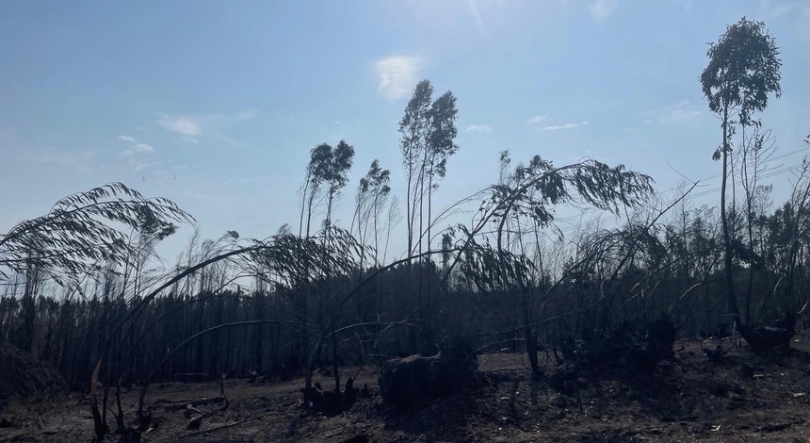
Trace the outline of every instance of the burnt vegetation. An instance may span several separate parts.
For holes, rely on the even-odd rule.
[[[301,378],[300,410],[334,417],[379,394],[391,415],[422,409],[448,395],[489,389],[478,369],[478,356],[496,353],[525,355],[534,383],[541,381],[575,399],[572,404],[582,409],[581,390],[593,385],[590,378],[636,375],[655,378],[663,365],[678,366],[677,340],[740,337],[754,353],[788,359],[795,333],[807,325],[810,283],[810,162],[780,168],[766,160],[776,147],[752,114],[765,108],[769,94],[779,95],[777,50],[761,24],[743,20],[733,26],[709,52],[711,63],[701,78],[712,111],[721,116],[723,140],[714,157],[723,162],[722,204],[719,208],[690,205],[696,184],[656,196],[649,175],[589,159],[561,167],[537,155],[515,166],[506,150],[497,159],[498,181],[451,208],[434,209],[432,201],[456,154],[456,99],[450,91],[435,99],[430,81],[419,82],[400,124],[402,158],[407,183],[403,213],[390,185],[390,173],[375,160],[356,190],[352,223],[342,228],[332,219],[353,165],[354,147],[345,142],[315,146],[301,184],[298,230],[286,225],[266,239],[243,239],[233,230],[216,239],[204,240],[195,233],[175,265],[163,265],[154,251],[161,241],[195,222],[192,216],[165,199],[149,199],[118,182],[62,199],[46,215],[19,223],[0,237],[0,395],[55,397],[69,390],[82,393],[92,414],[96,441],[117,433],[124,442],[156,430],[165,411],[186,411],[189,433],[201,430],[208,418],[229,409],[224,381],[219,396],[160,408],[148,398],[155,383],[243,378],[256,384]],[[621,216],[623,222],[613,228],[593,223],[574,230],[561,227],[554,208],[568,203]],[[796,174],[788,200],[774,205],[766,171]],[[404,220],[408,249],[401,259],[390,259],[389,242],[395,227]],[[729,344],[700,346],[711,364],[725,364]],[[356,386],[359,368],[374,368],[377,384]],[[727,202],[726,179],[736,167],[739,196]],[[122,390],[139,394],[134,417],[121,403]],[[466,209],[472,216],[470,223],[449,223],[450,215]],[[729,74],[741,62],[756,79]],[[728,160],[733,145],[742,162]],[[721,386],[714,390],[728,396],[735,389]],[[735,44],[748,56],[736,61]],[[368,441],[367,435],[345,441]]]

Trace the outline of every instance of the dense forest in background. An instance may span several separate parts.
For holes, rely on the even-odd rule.
[[[375,159],[350,200],[347,173],[353,166],[354,147],[343,141],[333,147],[325,143],[313,148],[299,191],[300,219],[265,239],[243,239],[233,230],[214,240],[192,235],[185,252],[171,265],[155,254],[156,246],[183,225],[195,225],[193,217],[168,200],[145,197],[122,184],[111,184],[62,199],[44,216],[19,223],[0,239],[0,344],[11,345],[53,365],[75,388],[87,390],[95,378],[109,388],[176,377],[262,374],[283,377],[305,374],[308,388],[315,370],[333,375],[339,385],[339,366],[375,363],[414,353],[433,354],[461,336],[477,353],[508,349],[527,352],[534,371],[542,374],[537,352],[544,352],[560,361],[570,359],[577,343],[596,341],[622,330],[644,331],[658,319],[673,323],[680,337],[725,336],[794,315],[800,325],[810,320],[810,164],[806,158],[798,164],[783,166],[773,135],[754,118],[780,90],[778,49],[762,23],[741,19],[709,48],[709,63],[700,80],[711,111],[720,118],[719,146],[713,154],[723,172],[719,207],[693,207],[689,202],[697,183],[687,183],[668,201],[653,191],[651,176],[589,159],[562,167],[536,156],[518,164],[504,150],[497,159],[501,170],[493,185],[448,208],[434,208],[433,201],[454,155],[465,155],[456,143],[457,98],[449,91],[437,97],[429,80],[418,83],[400,122],[402,165],[381,165]],[[617,228],[595,222],[564,231],[555,224],[555,207],[562,205],[607,211],[625,220]],[[403,259],[392,260],[388,246],[394,227],[405,224],[408,250]],[[787,201],[773,201],[769,179],[790,174],[793,185]],[[334,207],[340,202],[355,205],[350,226],[333,224]],[[395,198],[387,167],[401,166],[407,186]],[[471,223],[446,226],[446,218],[468,211]]]

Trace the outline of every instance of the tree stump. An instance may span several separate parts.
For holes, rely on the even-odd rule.
[[[400,409],[416,408],[425,405],[435,398],[459,390],[464,383],[470,380],[477,370],[477,358],[471,349],[460,348],[455,350],[444,350],[433,356],[412,355],[404,358],[395,358],[384,363],[381,375],[378,381],[382,397],[385,403],[390,404]]]

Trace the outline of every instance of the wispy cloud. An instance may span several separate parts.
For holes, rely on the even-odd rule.
[[[126,142],[136,142],[136,140],[134,137],[126,135],[120,135],[116,138],[119,140]]]
[[[567,129],[571,129],[588,125],[587,121],[577,123],[567,123],[559,125],[551,125],[540,128],[545,131],[556,130]]]
[[[474,19],[480,31],[483,32],[484,30],[484,23],[481,15],[479,11],[475,0],[467,0],[467,5],[469,9],[470,13]]]
[[[687,100],[683,100],[683,101],[665,106],[658,114],[659,122],[667,124],[687,124],[695,122],[702,114],[702,112],[696,108]]]
[[[537,124],[549,121],[549,119],[548,115],[536,115],[538,116],[534,116],[528,120],[527,124]]]
[[[156,150],[152,146],[144,143],[138,143],[130,149],[121,152],[120,157],[127,157],[142,153],[150,152],[154,152]]]
[[[233,183],[246,184],[256,183],[262,180],[260,177],[238,178],[232,177],[227,179],[229,180],[228,181]]]
[[[587,121],[576,123],[551,124],[553,120],[547,115],[538,115],[529,119],[527,123],[534,125],[547,124],[539,129],[546,131],[565,129],[571,129],[583,126],[588,125]]]
[[[375,66],[378,77],[379,84],[378,89],[385,98],[389,100],[397,100],[407,96],[417,82],[419,72],[423,63],[419,58],[406,56],[392,56],[376,62]]]
[[[211,114],[199,116],[163,114],[156,123],[167,130],[181,136],[182,140],[195,144],[199,143],[197,138],[209,129],[219,129],[229,126],[234,123],[255,119],[260,113],[257,109],[244,109],[235,114]]]
[[[487,133],[491,133],[493,130],[492,126],[487,125],[483,125],[473,124],[468,126],[465,130],[467,132]]]
[[[596,0],[588,9],[589,13],[597,22],[601,22],[608,18],[618,6],[617,0]]]
[[[199,118],[187,116],[181,116],[163,115],[157,122],[157,124],[170,131],[184,136],[193,137],[199,135],[201,130],[201,123]]]

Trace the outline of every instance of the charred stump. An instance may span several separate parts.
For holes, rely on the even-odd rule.
[[[385,403],[392,405],[400,409],[417,408],[426,404],[437,397],[457,391],[467,382],[472,379],[477,369],[477,357],[471,348],[457,347],[453,349],[446,349],[433,356],[412,355],[404,358],[395,358],[384,363],[381,375],[378,380],[382,397]]]
[[[628,367],[644,372],[654,371],[660,361],[673,357],[673,347],[676,337],[676,327],[668,320],[663,318],[654,322],[644,329],[639,328],[630,323],[626,322],[616,326],[613,330],[589,337],[580,344],[571,346],[566,352],[569,356],[566,360],[570,363],[576,364],[593,371],[602,371],[617,364],[623,370]]]
[[[353,385],[353,377],[348,377],[346,384],[346,389],[342,393],[339,388],[332,391],[323,391],[320,384],[316,382],[312,387],[300,389],[311,406],[311,413],[320,413],[328,416],[340,414],[350,408],[354,403],[357,397],[357,389]]]
[[[790,347],[790,342],[795,334],[795,327],[796,323],[795,314],[789,312],[773,326],[750,326],[740,322],[739,327],[740,334],[751,347],[754,352],[761,353],[776,350],[786,350]]]
[[[645,347],[641,349],[635,349],[633,355],[635,362],[641,370],[652,371],[660,361],[669,358],[673,356],[673,346],[677,335],[675,327],[670,321],[663,319],[659,319],[652,324],[648,329],[647,334],[647,342]]]

